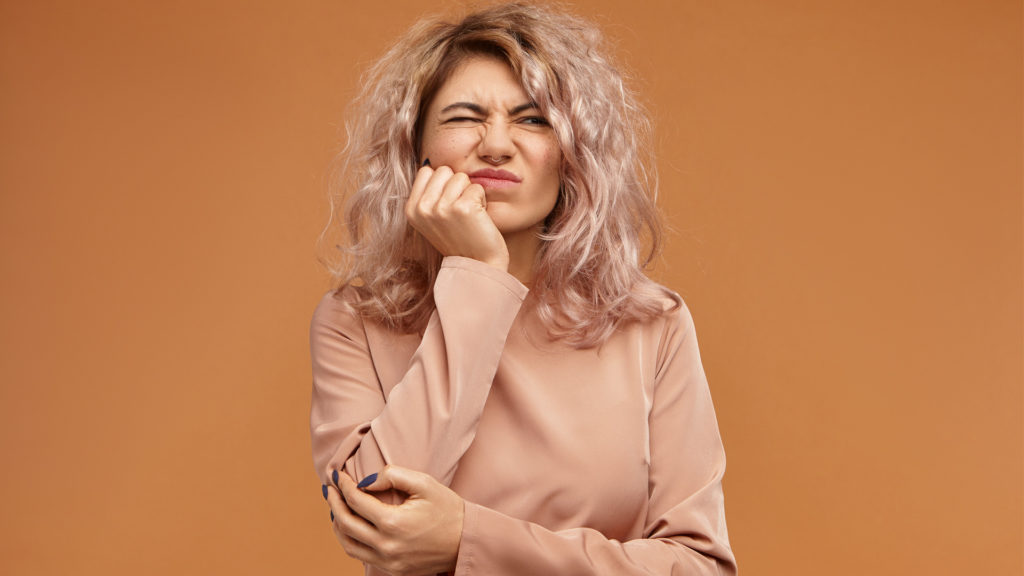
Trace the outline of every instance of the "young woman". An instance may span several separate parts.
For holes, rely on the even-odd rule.
[[[721,485],[725,458],[689,312],[677,296],[644,276],[642,266],[657,247],[659,228],[643,162],[648,124],[615,68],[603,54],[599,32],[580,19],[555,9],[510,3],[472,13],[457,23],[420,22],[371,69],[351,123],[344,178],[349,259],[338,273],[339,288],[326,295],[315,312],[311,330],[314,382],[311,421],[314,461],[330,506],[334,532],[347,553],[365,563],[368,574],[734,574],[736,565],[728,542]]]

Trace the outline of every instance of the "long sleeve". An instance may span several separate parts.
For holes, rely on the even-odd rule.
[[[333,469],[343,469],[356,480],[391,463],[429,473],[443,483],[449,484],[461,457],[471,443],[504,347],[505,339],[528,290],[513,277],[475,260],[450,256],[444,260],[434,286],[435,310],[401,378],[391,389],[381,385],[380,370],[393,364],[392,359],[374,357],[389,354],[378,349],[371,354],[370,337],[371,327],[365,324],[342,295],[327,294],[314,313],[310,333],[313,374],[313,390],[310,421],[314,462],[318,474],[325,482]]]
[[[618,542],[591,528],[552,529],[467,501],[456,576],[540,574],[620,575],[735,575],[736,564],[728,542],[721,482],[725,467],[725,457],[710,393],[701,364],[691,317],[682,304],[668,314],[658,348],[653,390],[649,394],[648,431],[649,464],[646,513],[642,537]],[[550,473],[571,476],[573,471],[554,471]],[[586,484],[588,478],[576,477],[572,481]],[[607,474],[617,474],[611,467]]]

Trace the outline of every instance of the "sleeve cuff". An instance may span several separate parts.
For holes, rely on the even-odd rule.
[[[474,538],[478,531],[479,513],[479,505],[472,503],[468,501],[464,501],[464,508],[463,527],[454,576],[467,576],[474,573],[474,550],[476,542]]]
[[[442,262],[441,269],[458,270],[477,274],[498,283],[522,302],[530,290],[513,276],[507,272],[502,271],[485,263],[471,258],[459,256],[445,256]]]

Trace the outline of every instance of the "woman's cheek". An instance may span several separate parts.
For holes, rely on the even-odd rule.
[[[446,135],[441,141],[441,150],[438,151],[442,157],[448,160],[448,164],[454,169],[458,167],[451,165],[457,160],[463,160],[469,157],[476,148],[479,138],[470,130],[463,130],[461,131],[454,131]]]
[[[542,148],[544,156],[543,161],[545,166],[549,169],[553,169],[557,171],[560,166],[562,154],[557,141],[553,134],[549,134],[544,146]]]

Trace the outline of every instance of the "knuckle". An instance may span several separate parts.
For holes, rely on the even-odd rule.
[[[379,520],[379,528],[386,533],[396,533],[400,528],[402,526],[399,518],[394,512],[388,512]]]
[[[422,205],[417,205],[413,210],[411,220],[416,221],[422,221],[429,218],[431,215],[431,210],[428,206]]]
[[[467,216],[473,213],[474,205],[470,202],[458,202],[453,208],[456,213],[461,216]]]
[[[368,560],[364,551],[356,544],[354,540],[347,538],[339,539],[339,540],[343,549],[347,555],[357,560],[364,561]]]
[[[388,571],[395,576],[404,576],[411,573],[411,564],[401,559],[396,559],[390,562],[392,568]]]
[[[347,536],[351,536],[351,522],[349,518],[347,518],[345,514],[336,514],[335,516],[334,525],[339,532]]]
[[[400,556],[400,547],[396,541],[390,539],[383,542],[379,545],[378,550],[384,557],[389,558],[392,565],[398,565],[401,561]]]

